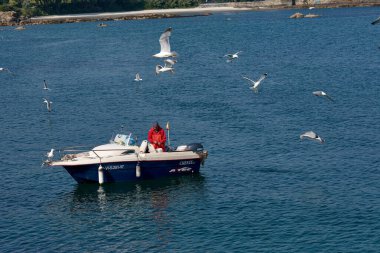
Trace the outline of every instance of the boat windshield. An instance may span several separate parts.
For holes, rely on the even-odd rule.
[[[120,145],[131,146],[136,145],[135,140],[135,139],[132,133],[131,133],[127,135],[125,134],[116,134],[115,138],[112,141],[111,139],[111,143],[115,143]]]

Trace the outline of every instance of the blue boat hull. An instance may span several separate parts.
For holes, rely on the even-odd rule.
[[[137,161],[129,162],[125,162],[103,163],[102,165],[103,169],[104,183],[125,182],[165,177],[173,175],[181,175],[186,174],[199,173],[201,161],[200,159],[192,159],[188,160],[178,160],[156,161],[144,161],[139,163],[141,172],[138,178],[136,174]],[[99,164],[88,164],[90,165],[63,166],[73,178],[79,183],[98,183],[99,181],[98,168],[99,170]]]

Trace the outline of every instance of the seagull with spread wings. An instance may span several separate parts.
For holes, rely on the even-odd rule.
[[[142,78],[141,78],[139,73],[137,73],[135,78],[134,81],[139,82],[137,81],[142,81]]]
[[[165,64],[164,66],[158,65],[156,65],[156,73],[157,75],[161,73],[170,71],[173,75],[174,71],[174,69],[173,65],[178,61],[171,59],[166,59],[164,60]]]
[[[46,103],[47,109],[50,113],[52,109],[51,103],[52,105],[53,102],[48,100],[44,98],[44,101],[42,102]]]
[[[239,52],[224,55],[224,57],[227,57],[227,62],[231,62],[239,57],[239,54],[243,51],[237,51]]]
[[[312,140],[317,141],[322,144],[323,142],[324,144],[324,139],[323,139],[314,132],[312,131],[308,131],[300,135],[300,139],[302,140],[306,138],[307,139],[308,139]]]
[[[250,90],[251,89],[256,93],[258,93],[258,90],[259,86],[263,80],[267,77],[267,75],[269,74],[265,73],[256,81],[255,81],[247,77],[243,76],[244,79],[248,80],[251,84]]]
[[[54,156],[54,153],[55,149],[51,149],[50,152],[47,153],[46,156],[48,159],[49,162]]]
[[[322,91],[315,91],[314,90],[313,95],[320,97],[323,97],[329,99],[330,101],[334,101],[326,92]]]
[[[172,29],[173,28],[169,27],[161,35],[159,39],[160,46],[161,48],[160,52],[152,56],[155,57],[159,58],[176,57],[177,55],[177,53],[171,50],[169,39],[170,35],[171,36]]]

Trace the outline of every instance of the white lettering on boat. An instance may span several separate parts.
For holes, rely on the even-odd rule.
[[[117,170],[125,168],[124,167],[124,165],[112,165],[108,166],[105,166],[104,169],[107,170]]]
[[[184,167],[176,169],[172,169],[168,172],[170,173],[183,172],[188,172],[193,171],[193,169],[189,167]]]
[[[178,164],[181,166],[186,165],[190,165],[195,164],[195,161],[191,160],[187,161],[182,161]]]

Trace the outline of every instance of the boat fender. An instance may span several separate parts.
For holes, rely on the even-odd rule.
[[[141,168],[139,163],[137,163],[136,166],[136,177],[139,178],[141,177]]]
[[[141,144],[139,149],[139,153],[146,153],[147,147],[148,147],[148,143],[147,140],[143,140]]]
[[[100,185],[104,183],[104,170],[101,164],[100,164],[98,168],[98,180]]]

